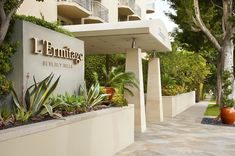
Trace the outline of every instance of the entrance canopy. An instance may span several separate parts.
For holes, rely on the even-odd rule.
[[[74,35],[85,42],[85,54],[102,54],[121,53],[125,52],[129,49],[132,48],[133,40],[135,40],[135,48],[141,48],[145,52],[157,51],[158,52],[164,52],[171,51],[171,46],[167,31],[163,23],[159,20],[150,20],[146,21],[134,21],[113,23],[91,24],[81,25],[77,25],[65,26],[64,28],[75,34]]]

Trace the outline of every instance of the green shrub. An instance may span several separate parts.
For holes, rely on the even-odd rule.
[[[121,107],[129,105],[128,104],[128,103],[123,94],[114,94],[113,98],[112,96],[112,101],[111,101],[113,106]]]
[[[85,75],[86,83],[88,88],[93,84],[95,83],[95,78],[93,74],[94,72],[98,73],[99,82],[103,80],[105,77],[104,72],[103,74],[102,68],[106,67],[107,66],[112,67],[112,66],[116,67],[118,66],[122,66],[122,70],[124,73],[125,59],[125,55],[123,54],[115,54],[111,55],[108,55],[110,57],[107,57],[107,55],[90,55],[86,55],[85,58]]]
[[[10,41],[10,37],[12,33],[12,28],[10,28],[8,33],[6,37],[4,42],[1,44],[0,49],[0,98],[5,95],[9,93],[10,91],[11,86],[12,82],[6,78],[6,74],[7,76],[13,69],[12,63],[11,60],[12,57],[16,51],[18,46],[18,43],[13,43]]]
[[[0,128],[2,128],[6,126],[15,122],[15,119],[13,115],[12,114],[12,110],[8,107],[4,105],[5,106],[0,106]]]
[[[12,85],[11,81],[7,80],[5,76],[6,75],[0,75],[0,97],[7,94],[9,92]]]
[[[210,68],[207,64],[206,60],[201,56],[198,54],[192,52],[186,51],[178,51],[180,52],[175,52],[164,54],[158,54],[158,57],[160,57],[161,67],[161,79],[162,83],[163,95],[174,95],[182,93],[196,90],[198,88],[198,84],[203,83],[205,79],[210,73]]]
[[[102,75],[103,73],[104,77],[100,82],[100,84],[106,87],[109,87],[116,88],[123,94],[125,93],[123,92],[129,93],[132,97],[133,95],[132,88],[139,88],[138,84],[138,80],[135,77],[134,73],[132,72],[123,72],[122,68],[120,66],[118,67],[111,67],[110,71],[108,72],[103,66],[102,71]],[[95,77],[96,81],[99,81],[98,77],[98,73],[94,72]]]

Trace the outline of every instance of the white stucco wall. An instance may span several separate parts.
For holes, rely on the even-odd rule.
[[[195,104],[195,91],[191,92],[187,92],[189,93],[180,94],[175,96],[163,96],[163,113],[164,117],[173,117],[182,112],[188,108]]]
[[[20,7],[17,11],[17,14],[23,15],[27,15],[34,16],[38,18],[42,18],[41,15],[43,15],[46,21],[52,22],[56,22],[57,20],[57,0],[44,0],[44,2],[39,2],[35,0],[24,0],[24,1]]]
[[[0,131],[0,146],[1,156],[111,156],[134,142],[134,105],[129,105],[128,107],[118,108],[111,108],[98,111],[92,112],[66,117],[65,120],[53,120],[19,127],[3,130]]]

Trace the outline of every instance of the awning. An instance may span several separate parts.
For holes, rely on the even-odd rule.
[[[171,51],[171,46],[169,38],[168,33],[163,23],[159,20],[144,20],[140,21],[135,21],[112,23],[93,24],[79,25],[75,25],[65,26],[63,27],[73,33],[78,38],[85,42],[85,54],[100,54],[119,53],[124,52],[132,47],[132,42],[134,38],[136,42],[136,48],[141,48],[145,52],[157,51],[158,52],[166,52]]]

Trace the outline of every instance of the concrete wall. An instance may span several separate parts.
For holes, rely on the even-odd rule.
[[[75,38],[56,32],[34,24],[27,22],[18,21],[15,26],[15,33],[13,37],[14,40],[18,41],[20,46],[13,58],[13,64],[14,68],[13,72],[8,76],[14,83],[14,87],[16,91],[21,98],[23,97],[23,91],[25,92],[26,88],[33,84],[33,77],[34,75],[37,81],[41,81],[52,72],[55,74],[55,78],[61,76],[60,80],[55,93],[63,93],[67,92],[72,93],[78,91],[79,85],[84,85],[84,42]],[[45,49],[42,45],[42,40],[46,40],[51,42],[52,46],[56,48],[63,48],[66,46],[75,52],[83,54],[82,61],[78,64],[74,64],[73,60],[56,57],[48,56],[44,54],[34,54],[34,44],[32,38],[34,37],[38,39],[38,49]]]
[[[44,2],[39,2],[35,0],[24,0],[24,1],[20,7],[17,11],[17,14],[29,15],[34,16],[38,18],[42,18],[41,15],[43,15],[45,19],[46,20],[50,22],[56,22],[57,20],[57,0],[44,0]]]
[[[9,129],[0,131],[0,146],[1,156],[111,156],[134,142],[134,106],[132,105],[127,107],[119,108],[113,108],[67,117],[66,120],[55,120]]]
[[[188,108],[195,104],[195,91],[191,92],[187,92],[189,93],[180,94],[175,96],[163,96],[163,113],[164,117],[173,117],[182,112]]]

